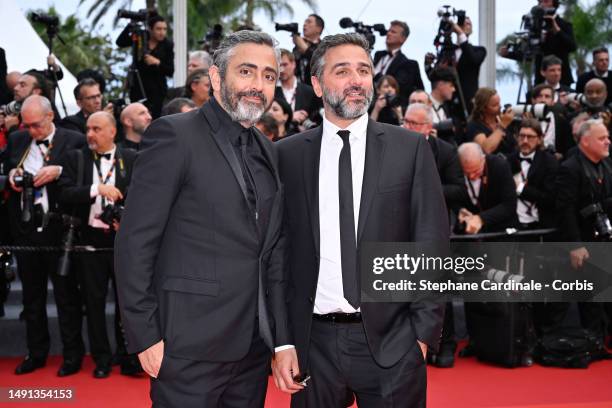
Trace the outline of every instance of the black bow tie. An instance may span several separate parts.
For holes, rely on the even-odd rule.
[[[42,144],[46,146],[47,148],[49,145],[49,141],[47,140],[38,140],[40,141],[36,141],[36,143],[39,147]]]
[[[526,162],[530,164],[532,164],[533,160],[532,158],[522,157],[519,158],[520,162],[526,161],[524,162]]]
[[[107,159],[105,160],[110,160],[112,155],[111,153],[107,153],[105,154],[99,154],[99,157],[102,158]]]

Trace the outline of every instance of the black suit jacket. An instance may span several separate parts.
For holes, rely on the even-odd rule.
[[[430,137],[427,139],[432,150],[443,188],[444,196],[448,209],[457,209],[466,192],[462,169],[460,165],[456,147],[449,143],[436,137]]]
[[[59,125],[62,128],[78,132],[86,135],[86,124],[87,120],[82,110],[81,109],[78,113],[64,117],[61,121]]]
[[[559,32],[548,36],[542,44],[542,52],[536,55],[535,62],[535,84],[541,83],[544,80],[540,72],[543,56],[554,55],[561,59],[562,63],[562,76],[560,82],[565,85],[569,86],[574,82],[570,67],[569,58],[569,54],[575,51],[577,47],[572,24],[560,17],[556,17],[556,21],[560,28]]]
[[[555,183],[557,224],[562,240],[569,242],[587,242],[595,240],[594,231],[592,221],[584,219],[580,214],[580,210],[591,204],[602,201],[600,197],[592,194],[593,189],[580,161],[588,161],[578,147],[576,153],[560,164]],[[612,160],[606,158],[607,166],[604,166],[604,176],[602,186],[604,198],[612,197]],[[612,206],[603,206],[610,220],[612,218]]]
[[[518,222],[516,210],[517,199],[516,192],[516,186],[508,162],[504,158],[497,155],[486,155],[486,165],[484,173],[481,179],[480,191],[476,193],[479,197],[477,206],[473,204],[466,190],[461,206],[465,208],[474,214],[479,214],[483,222],[483,227],[480,232],[484,233],[491,232],[498,232],[502,231],[506,228],[516,226]]]
[[[472,100],[479,87],[479,75],[480,67],[486,57],[487,53],[486,48],[482,46],[475,46],[466,41],[460,45],[462,52],[458,61],[456,67],[463,96],[469,112],[472,110]]]
[[[4,49],[0,47],[0,105],[4,105],[10,102],[13,98],[12,91],[8,89],[6,82],[7,70],[7,65],[5,53]]]
[[[294,111],[305,110],[308,114],[310,119],[314,121],[320,122],[319,108],[321,107],[321,100],[316,96],[312,87],[298,81],[295,96],[295,107]],[[284,100],[288,103],[291,103],[286,100],[281,86],[277,86],[275,90],[275,97]]]
[[[425,88],[422,81],[418,62],[407,58],[400,49],[397,53],[387,69],[386,74],[394,77],[398,82],[400,89],[400,96],[402,100],[402,106],[405,107],[408,103],[409,97],[412,92],[416,90],[421,90]],[[377,51],[374,56],[374,65],[376,66],[382,57],[386,55],[388,51]],[[374,79],[376,80],[383,75],[378,74]]]
[[[272,338],[264,339],[269,348],[290,343],[286,325],[284,288],[282,264],[283,241],[280,236],[282,221],[282,191],[276,165],[277,159],[271,143],[259,132],[256,140],[270,165],[277,184],[265,237],[261,238],[253,214],[248,205],[246,185],[228,133],[236,130],[223,128],[215,111],[208,102],[201,109],[161,118],[153,122],[144,135],[144,139],[150,142],[147,149],[140,152],[136,162],[125,210],[115,244],[117,287],[129,353],[140,352],[164,338],[166,353],[175,357],[201,361],[221,362],[238,361],[246,355],[252,342],[257,315],[261,332],[266,329]]]
[[[78,175],[78,153],[75,151],[70,152],[66,157],[64,161],[64,170],[59,181],[59,186],[61,190],[60,199],[61,203],[65,206],[65,213],[75,210],[75,216],[79,218],[82,226],[87,226],[91,205],[95,202],[95,198],[90,198],[90,190],[93,183],[94,177],[98,177],[98,173],[94,173],[94,159],[92,151],[87,147],[81,149],[83,156],[83,183],[81,186],[77,185]],[[133,165],[137,156],[136,152],[130,149],[123,148],[117,145],[117,150],[115,154],[116,163],[114,172],[115,176],[115,187],[121,191],[125,200],[132,173]],[[119,159],[123,160],[122,164]]]
[[[49,160],[45,165],[63,165],[64,157],[72,150],[81,148],[86,145],[86,140],[83,135],[66,129],[56,128],[55,134],[53,140],[53,146],[49,155]],[[5,157],[4,168],[7,175],[10,170],[17,167],[30,146],[32,140],[28,131],[18,131],[12,133],[9,137]],[[27,234],[33,231],[37,226],[32,223],[25,225],[20,222],[21,216],[21,193],[17,193],[9,188],[11,192],[8,205],[11,222],[11,228],[14,234]],[[49,207],[49,212],[59,212],[60,208],[60,192],[57,180],[46,185]]]
[[[402,128],[369,120],[368,124],[364,173],[358,227],[357,245],[364,242],[427,241],[446,242],[449,238],[448,219],[441,186],[431,151],[424,138]],[[278,142],[281,178],[286,189],[285,212],[285,229],[290,247],[287,266],[289,314],[301,369],[307,371],[311,324],[319,270],[320,241],[318,185],[322,127],[318,127]],[[377,363],[384,367],[392,366],[407,353],[417,347],[417,339],[428,344],[433,350],[437,349],[442,327],[443,309],[440,304],[422,302],[408,303],[364,303],[360,306],[370,352]],[[421,354],[414,364],[423,363]]]
[[[595,75],[595,71],[590,71],[586,72],[579,76],[576,85],[576,92],[583,94],[586,83],[590,80],[596,78],[600,79],[606,83],[607,91],[607,98],[605,103],[608,104],[612,102],[612,71],[609,70],[606,78],[601,78]]]
[[[555,195],[554,184],[558,166],[558,162],[552,154],[543,150],[537,150],[534,156],[533,161],[528,171],[526,184],[518,198],[535,204],[538,211],[541,227],[554,228],[556,225],[554,208],[555,204]],[[518,151],[510,155],[508,158],[513,174],[519,174],[521,170]]]

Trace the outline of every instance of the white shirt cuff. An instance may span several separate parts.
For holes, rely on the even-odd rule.
[[[93,198],[97,197],[99,195],[98,186],[99,185],[93,184],[92,184],[90,188],[90,197]]]
[[[282,346],[275,347],[275,353],[289,349],[294,348],[296,347],[293,345],[284,345]]]
[[[468,39],[467,35],[464,33],[459,35],[458,36],[458,43],[461,44],[465,43]]]
[[[522,192],[525,186],[525,182],[521,182],[517,187],[516,191],[519,196]]]

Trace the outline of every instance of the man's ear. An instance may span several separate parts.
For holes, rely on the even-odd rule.
[[[221,79],[219,69],[216,65],[212,65],[209,69],[209,73],[210,83],[212,88],[214,92],[220,92],[221,86]]]
[[[313,89],[317,97],[321,98],[323,94],[322,89],[321,83],[319,82],[319,78],[315,76],[311,76],[311,81]]]

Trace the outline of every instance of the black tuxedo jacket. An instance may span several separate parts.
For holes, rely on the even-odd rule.
[[[446,204],[449,209],[457,209],[465,193],[465,186],[462,169],[460,165],[456,147],[449,143],[436,137],[429,136],[428,142],[432,150],[441,181],[445,198]]]
[[[473,45],[466,41],[460,45],[462,52],[458,61],[456,67],[463,96],[469,112],[472,110],[472,100],[479,87],[479,75],[480,67],[486,57],[487,52],[485,47]]]
[[[449,238],[448,219],[441,186],[431,151],[424,138],[402,128],[369,120],[368,124],[363,184],[358,225],[357,245],[364,242],[421,241],[447,242]],[[286,189],[285,212],[285,229],[290,247],[287,266],[289,314],[301,369],[307,370],[310,333],[319,269],[320,241],[318,183],[322,130],[321,126],[278,142],[281,178]],[[443,321],[443,308],[441,304],[420,302],[416,303],[361,303],[361,312],[371,354],[382,367],[392,366],[411,350],[415,364],[422,363],[422,356],[415,352],[417,339],[428,344],[433,350],[437,349]]]
[[[580,93],[584,93],[584,88],[587,82],[592,79],[597,78],[601,79],[605,83],[607,88],[607,98],[605,103],[608,104],[612,102],[612,70],[609,70],[606,78],[600,78],[596,76],[594,71],[590,71],[586,72],[579,76],[576,85],[576,92]]]
[[[421,78],[419,66],[417,61],[408,59],[400,49],[386,71],[386,75],[392,75],[397,81],[400,88],[400,96],[402,100],[402,106],[405,107],[408,103],[409,97],[412,92],[416,90],[420,90],[425,89]],[[376,66],[382,57],[386,55],[387,51],[377,51],[374,56],[374,66]],[[378,74],[374,79],[376,80],[383,75]]]
[[[247,192],[239,161],[230,142],[229,129],[223,128],[215,110],[208,102],[201,109],[160,118],[151,124],[143,137],[150,142],[148,148],[140,152],[135,165],[125,210],[115,244],[117,287],[129,353],[140,352],[164,338],[166,353],[174,357],[200,361],[223,362],[237,361],[246,356],[252,342],[256,321],[259,316],[259,331],[269,333],[264,339],[269,348],[290,343],[288,337],[282,263],[283,241],[280,237],[282,221],[282,191],[277,170],[277,159],[271,143],[259,132],[256,138],[276,180],[277,189],[273,197],[268,226],[262,238],[247,199]]]
[[[548,36],[542,44],[541,48],[542,52],[537,54],[535,60],[535,84],[543,82],[544,80],[540,72],[543,57],[550,55],[556,55],[562,62],[562,76],[560,82],[565,85],[569,86],[574,82],[570,67],[569,58],[569,54],[575,51],[577,47],[572,24],[560,17],[556,17],[556,21],[560,28],[559,32]]]
[[[62,119],[59,126],[63,128],[81,133],[86,135],[86,124],[87,120],[82,110],[79,111],[79,112],[73,115],[67,116]]]
[[[72,150],[81,148],[86,145],[86,140],[83,135],[66,129],[56,128],[48,163],[45,165],[63,165],[64,157]],[[28,131],[18,131],[10,134],[8,141],[5,157],[4,168],[7,175],[11,169],[17,167],[29,148],[32,140]],[[21,216],[21,193],[17,193],[9,188],[11,192],[8,205],[11,221],[11,228],[14,233],[21,234],[26,234],[33,231],[37,226],[32,223],[25,225],[20,222]],[[59,212],[60,208],[60,191],[57,180],[46,185],[47,194],[49,203],[49,212]]]
[[[566,157],[568,150],[576,145],[575,141],[573,137],[570,123],[565,116],[558,112],[554,112],[555,124],[555,151],[562,154],[565,158]]]
[[[65,208],[66,214],[73,209],[76,215],[81,221],[81,226],[87,226],[91,205],[95,202],[95,198],[90,198],[90,191],[94,178],[99,176],[94,171],[94,159],[92,151],[87,147],[80,150],[83,155],[83,185],[77,186],[78,172],[78,153],[75,151],[70,152],[66,157],[64,161],[64,169],[60,178],[59,185],[61,190],[60,199]],[[117,145],[115,156],[116,161],[114,173],[115,177],[115,187],[121,191],[125,199],[130,181],[133,167],[137,154],[136,152],[130,149],[123,148]]]
[[[543,150],[537,150],[535,154],[527,175],[527,181],[521,193],[518,198],[535,204],[538,211],[541,227],[554,228],[556,225],[554,208],[555,204],[555,195],[554,184],[558,166],[558,162],[552,154]],[[519,157],[519,153],[516,152],[507,157],[514,175],[520,173],[521,169]]]
[[[298,81],[295,96],[295,107],[294,112],[300,110],[304,110],[308,113],[310,120],[315,120],[318,116],[320,121],[319,112],[318,112],[321,105],[321,100],[316,96],[312,87],[308,85]],[[291,101],[286,101],[281,86],[277,86],[275,90],[275,97],[285,100],[289,105]]]
[[[591,204],[600,202],[604,199],[612,196],[612,162],[609,158],[605,159],[603,183],[601,184],[602,192],[602,197],[591,194],[594,190],[585,172],[581,161],[589,161],[578,147],[576,153],[560,164],[555,183],[557,224],[562,240],[569,242],[586,242],[595,240],[593,225],[592,221],[583,219],[580,214],[580,210]],[[612,205],[602,205],[609,218],[612,219]]]
[[[483,227],[480,232],[484,233],[491,232],[499,232],[509,227],[515,227],[518,222],[516,210],[517,201],[516,190],[516,186],[508,163],[505,158],[495,155],[486,155],[486,166],[481,181],[480,191],[475,193],[478,195],[478,204],[474,205],[469,196],[467,188],[461,206],[465,208],[474,214],[479,214],[483,221]]]

